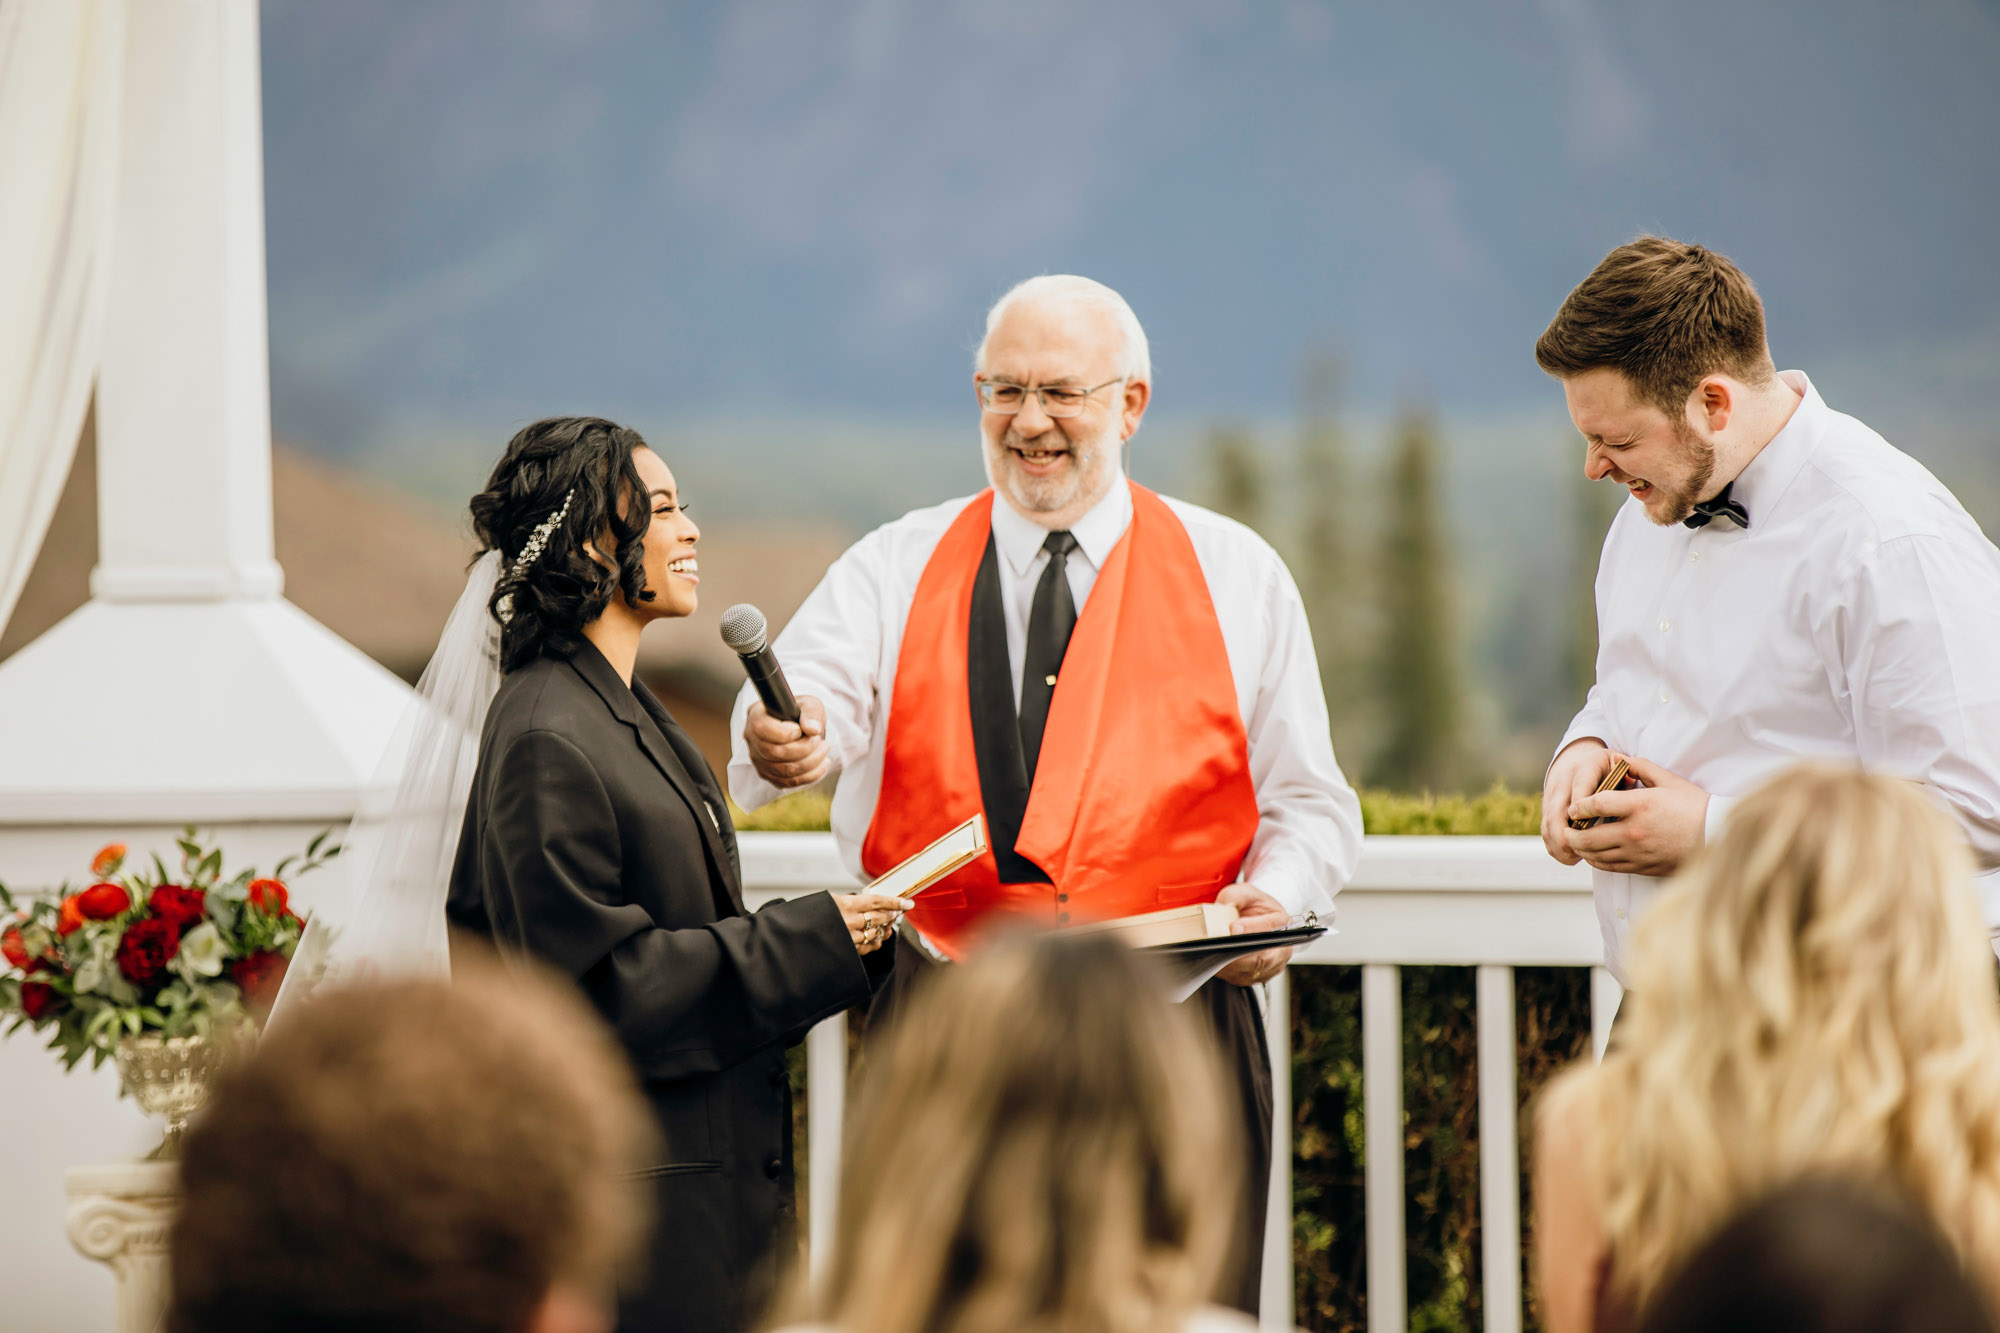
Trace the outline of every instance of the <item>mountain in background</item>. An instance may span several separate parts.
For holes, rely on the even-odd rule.
[[[1121,289],[1147,325],[1156,365],[1156,403],[1132,455],[1136,477],[1197,500],[1214,500],[1208,441],[1223,426],[1250,440],[1274,485],[1268,535],[1292,556],[1316,514],[1339,507],[1295,484],[1301,374],[1331,349],[1344,370],[1340,411],[1355,459],[1353,525],[1366,526],[1392,416],[1410,403],[1433,410],[1475,731],[1491,768],[1524,776],[1576,700],[1567,667],[1577,567],[1594,557],[1573,522],[1580,449],[1531,345],[1564,294],[1611,245],[1656,230],[1727,252],[1760,283],[1777,358],[1931,466],[1990,529],[2000,515],[2000,256],[1991,219],[2000,214],[2000,9],[1977,0],[1692,0],[1650,7],[1553,0],[1378,5],[1214,0],[908,0],[577,3],[573,0],[265,0],[264,70],[274,418],[281,433],[459,507],[515,428],[542,414],[595,411],[634,424],[663,449],[707,523],[792,517],[854,530],[980,484],[968,375],[986,305],[1033,272],[1082,271]]]

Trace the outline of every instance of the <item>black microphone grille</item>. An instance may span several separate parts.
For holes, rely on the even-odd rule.
[[[745,603],[732,606],[723,613],[720,624],[721,637],[728,646],[740,655],[755,654],[765,647],[767,639],[767,622],[762,612],[753,605]]]

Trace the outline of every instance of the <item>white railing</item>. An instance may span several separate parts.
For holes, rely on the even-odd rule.
[[[1357,876],[1338,896],[1337,929],[1294,958],[1294,965],[1359,964],[1362,970],[1364,1121],[1368,1129],[1365,1180],[1368,1309],[1370,1333],[1399,1333],[1408,1326],[1402,1153],[1372,1151],[1381,1142],[1400,1143],[1402,1120],[1401,966],[1460,965],[1476,967],[1477,1031],[1485,1330],[1489,1333],[1518,1333],[1522,1323],[1521,1242],[1513,968],[1520,966],[1592,967],[1593,1049],[1600,1053],[1620,992],[1600,966],[1601,944],[1586,867],[1562,867],[1547,856],[1538,839],[1517,837],[1368,837]],[[1272,1328],[1292,1327],[1290,1005],[1288,974],[1267,986],[1266,1023],[1273,1061],[1275,1114],[1271,1191],[1263,1269],[1264,1324]],[[843,1015],[819,1025],[808,1038],[809,1240],[829,1237],[834,1225],[847,1069],[847,1026]],[[853,888],[828,834],[748,833],[741,838],[745,890],[751,906],[808,891]],[[810,1252],[817,1265],[826,1247],[814,1243]]]

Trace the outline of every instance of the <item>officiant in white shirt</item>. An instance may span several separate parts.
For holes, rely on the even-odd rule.
[[[898,978],[935,954],[957,958],[998,918],[1052,928],[1213,900],[1237,907],[1245,930],[1273,930],[1310,911],[1325,921],[1360,852],[1360,809],[1334,758],[1317,664],[1298,591],[1277,553],[1243,525],[1128,482],[1120,458],[1151,400],[1147,337],[1124,299],[1083,277],[1043,276],[1017,285],[990,310],[973,377],[989,490],[911,513],[863,537],[833,565],[774,644],[803,711],[800,725],[769,718],[747,688],[737,704],[729,789],[746,810],[838,771],[831,826],[851,872],[875,877],[975,813],[985,814],[993,851],[919,896],[908,918],[926,947],[898,947]],[[1248,1175],[1237,1261],[1225,1298],[1254,1312],[1270,1151],[1271,1077],[1253,986],[1282,970],[1289,952],[1275,948],[1240,958],[1187,1002],[1208,1019],[1241,1083]]]
[[[1798,759],[1842,759],[1921,782],[1963,827],[1982,873],[2000,866],[2000,554],[1941,482],[1862,423],[1829,407],[1803,372],[1776,370],[1766,344],[1763,304],[1748,278],[1721,254],[1647,236],[1612,251],[1568,297],[1537,344],[1537,361],[1562,382],[1571,417],[1586,441],[1586,474],[1630,491],[1606,538],[1595,586],[1599,641],[1594,688],[1563,738],[1545,781],[1541,836],[1557,860],[1591,864],[1608,968],[1621,980],[1630,929],[1668,876],[1718,830],[1734,800]],[[1593,795],[1617,755],[1629,756],[1639,788]],[[2000,927],[2000,875],[1983,873],[1976,884],[1989,925]],[[1572,819],[1608,820],[1578,831]]]

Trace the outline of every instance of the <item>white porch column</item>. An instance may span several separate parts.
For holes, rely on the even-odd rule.
[[[272,540],[257,0],[145,0],[125,6],[122,132],[106,329],[96,374],[100,552],[90,603],[0,665],[0,879],[19,892],[81,880],[98,845],[122,840],[137,858],[171,848],[175,827],[194,822],[216,832],[232,870],[249,862],[266,869],[321,828],[346,825],[375,770],[410,692],[395,677],[282,599]],[[26,1034],[0,1043],[0,1121],[22,1131],[0,1136],[0,1177],[25,1183],[0,1225],[0,1265],[62,1295],[60,1319],[30,1313],[7,1324],[25,1330],[108,1326],[112,1276],[69,1247],[60,1167],[99,1162],[121,1147],[101,1127],[127,1121],[108,1078],[57,1074],[55,1057]],[[147,1256],[119,1268],[129,1310],[157,1304],[157,1263]],[[303,908],[340,887],[341,862],[297,887]]]
[[[99,834],[147,844],[175,824],[283,826],[287,841],[303,826],[345,822],[378,761],[408,692],[395,678],[280,598],[282,576],[273,559],[257,0],[149,0],[127,7],[122,134],[109,308],[97,390],[100,559],[92,580],[93,601],[0,666],[0,880],[25,888],[79,873]]]

